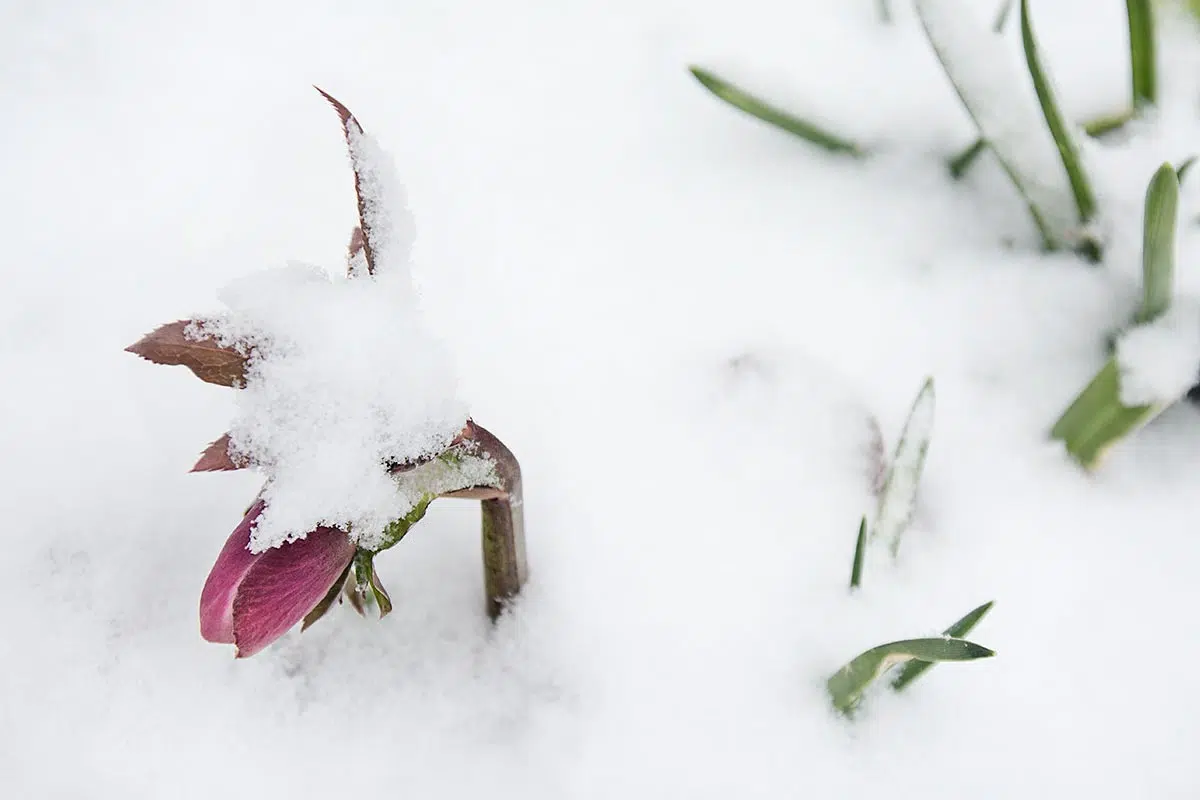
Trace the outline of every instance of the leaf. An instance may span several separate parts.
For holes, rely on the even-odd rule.
[[[1157,103],[1157,77],[1154,16],[1151,0],[1126,0],[1127,10],[1130,53],[1132,100],[1132,108],[1139,109]]]
[[[1021,0],[1020,17],[1022,40],[1026,61],[1044,117],[1053,137],[1069,179],[1081,223],[1087,223],[1096,215],[1096,202],[1090,183],[1083,166],[1078,146],[1060,109],[1048,76],[1041,61],[1028,10],[1028,0]]]
[[[1184,160],[1176,170],[1177,181],[1182,184],[1185,176],[1197,160],[1197,156],[1193,155]]]
[[[1120,112],[1088,121],[1083,124],[1084,132],[1091,137],[1098,138],[1122,128],[1136,116],[1132,110],[1126,110]]]
[[[404,518],[394,521],[385,529],[382,543],[376,552],[387,549],[395,545],[407,534],[411,527],[422,519],[431,503],[435,499],[435,495],[425,495]]]
[[[370,587],[380,611],[380,618],[383,618],[393,610],[393,605],[390,596],[382,584],[377,571],[373,567],[370,573]]]
[[[864,515],[861,521],[857,536],[852,568],[850,583],[851,590],[860,587],[867,530],[867,517]]]
[[[981,138],[976,140],[966,149],[948,162],[948,167],[952,177],[956,180],[961,179],[968,169],[987,148],[987,142]]]
[[[994,600],[979,606],[954,623],[943,632],[944,636],[956,638],[965,637],[992,608]],[[933,666],[933,662],[915,659],[904,664],[898,676],[892,683],[892,688],[897,691],[902,690]]]
[[[362,600],[366,598],[369,591],[379,609],[379,614],[381,619],[393,610],[393,606],[390,597],[379,580],[373,561],[376,552],[360,549],[356,553],[353,563],[355,574],[355,583],[354,596],[360,601],[356,608],[360,614],[365,615],[365,609],[362,605]]]
[[[229,453],[229,446],[231,441],[229,433],[225,433],[215,441],[208,445],[195,465],[191,468],[190,472],[225,471],[239,470],[248,466],[245,462],[235,461]]]
[[[1075,225],[1069,186],[1065,180],[1057,181],[1044,170],[1054,144],[1049,138],[1039,143],[1037,137],[1045,133],[1035,125],[1038,113],[1016,87],[1021,74],[1009,68],[1003,43],[981,24],[976,31],[967,9],[957,0],[916,0],[915,8],[923,29],[948,79],[983,140],[996,156],[1000,165],[1025,203],[1045,248],[1052,250],[1061,247],[1069,238],[1071,228]],[[1045,150],[1042,158],[1037,157],[1039,150]]]
[[[968,661],[995,656],[994,651],[969,641],[957,638],[924,638],[892,642],[875,647],[859,655],[828,679],[827,688],[835,708],[848,715],[858,705],[864,692],[871,683],[893,666],[915,658],[927,662]]]
[[[238,387],[244,384],[247,358],[233,348],[221,345],[213,338],[202,335],[190,339],[184,332],[192,325],[192,320],[180,320],[159,327],[125,350],[157,364],[186,366],[201,380],[218,385]]]
[[[1179,190],[1179,181],[1176,170],[1169,164],[1163,164],[1156,172],[1147,189],[1144,210],[1143,243],[1143,299],[1134,321],[1140,324],[1151,322],[1166,312],[1172,302],[1174,280],[1176,224]]]
[[[901,537],[911,521],[919,483],[931,437],[934,417],[935,397],[933,378],[926,379],[913,404],[897,445],[879,500],[875,525],[870,537],[880,537],[887,541],[893,556],[897,553]]]
[[[996,17],[993,23],[992,29],[994,33],[998,34],[1002,33],[1006,25],[1014,4],[1014,0],[1006,0],[999,9]]]
[[[333,584],[326,595],[303,619],[301,630],[303,632],[313,625],[329,611],[346,584],[352,563],[347,564],[340,577]]]
[[[1069,453],[1087,470],[1095,470],[1113,444],[1144,426],[1164,410],[1165,405],[1126,407],[1120,401],[1120,369],[1115,357],[1110,359],[1067,409],[1052,428],[1051,438],[1063,441]]]
[[[698,81],[715,96],[744,112],[828,151],[845,154],[858,158],[866,157],[867,153],[865,149],[850,141],[833,134],[773,106],[699,67],[693,66],[688,69]]]
[[[364,178],[359,169],[357,159],[353,159],[353,134],[360,134],[364,132],[361,125],[345,105],[319,87],[313,87],[327,100],[337,113],[341,121],[347,145],[351,150],[352,164],[354,169],[356,198],[359,215],[359,225],[356,230],[358,235],[352,237],[350,248],[350,259],[352,264],[358,251],[361,250],[369,275],[375,272],[375,262],[372,235],[372,231],[367,221],[367,212],[365,195],[363,190]]]

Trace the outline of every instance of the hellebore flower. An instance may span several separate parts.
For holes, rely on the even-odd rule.
[[[126,350],[154,363],[185,366],[203,381],[236,389],[253,411],[207,447],[191,471],[208,472],[254,468],[263,471],[268,482],[220,552],[200,595],[200,633],[208,641],[236,645],[238,658],[256,654],[303,620],[303,629],[320,619],[344,592],[359,613],[372,598],[382,617],[392,605],[374,570],[373,555],[398,543],[437,497],[458,497],[481,502],[485,596],[489,616],[495,620],[526,580],[521,472],[516,458],[500,440],[466,416],[447,387],[440,349],[424,334],[406,282],[413,223],[381,152],[344,105],[321,91],[339,115],[353,166],[360,221],[350,240],[346,280],[335,284],[293,271],[271,284],[271,307],[256,306],[258,295],[237,295],[238,323],[227,329],[204,320],[179,320],[156,329]],[[282,328],[263,327],[265,314]],[[343,313],[328,314],[330,298]],[[272,316],[277,308],[287,309],[284,319]]]
[[[345,581],[357,549],[346,533],[336,528],[322,527],[310,532],[304,539],[256,554],[248,550],[251,530],[266,506],[260,499],[249,510],[223,547],[202,591],[200,603],[200,628],[202,637],[210,642],[236,644],[238,658],[254,655],[288,631]]]

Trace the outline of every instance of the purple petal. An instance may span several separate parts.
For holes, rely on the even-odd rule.
[[[252,566],[266,554],[252,554],[248,549],[252,527],[265,507],[265,503],[260,500],[253,504],[227,541],[219,554],[202,591],[200,603],[200,625],[202,637],[207,641],[221,643],[234,643],[234,601],[239,587]]]
[[[233,602],[232,637],[238,649],[238,657],[247,657],[255,654],[280,637],[316,607],[343,573],[355,554],[356,547],[344,532],[335,528],[321,527],[309,533],[306,538],[267,551],[259,555],[241,580]]]

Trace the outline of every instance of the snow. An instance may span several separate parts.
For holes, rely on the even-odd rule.
[[[1200,304],[1186,299],[1176,299],[1168,311],[1152,322],[1131,328],[1117,339],[1116,352],[1120,375],[1121,403],[1128,407],[1172,403],[1184,395],[1197,381],[1200,371]]]
[[[428,330],[419,307],[415,304],[407,264],[401,261],[394,268],[331,278],[315,268],[298,264],[254,274],[227,286],[220,295],[230,312],[199,320],[198,327],[224,344],[249,343],[253,346],[245,388],[233,393],[236,410],[230,428],[230,453],[261,470],[269,479],[262,494],[268,505],[251,535],[251,551],[260,552],[303,537],[321,524],[344,528],[361,547],[378,547],[388,524],[409,514],[426,492],[411,480],[397,483],[383,465],[409,463],[441,453],[467,422],[467,409],[458,396],[452,354]]]
[[[878,25],[874,2],[621,0],[611,3],[136,3],[11,5],[0,28],[0,87],[8,122],[0,135],[5,292],[0,292],[4,482],[0,598],[6,611],[0,699],[0,796],[27,798],[325,798],[346,792],[431,798],[888,797],[1196,797],[1200,688],[1194,675],[1200,413],[1180,403],[1116,448],[1096,476],[1085,475],[1045,434],[1106,358],[1105,334],[1130,320],[1139,298],[1142,198],[1156,167],[1191,155],[1200,140],[1200,34],[1182,20],[1163,25],[1162,100],[1156,116],[1088,154],[1110,236],[1103,270],[1067,254],[1043,255],[1025,209],[989,155],[959,184],[947,180],[943,161],[975,137],[908,4],[893,2],[894,25]],[[239,394],[121,350],[160,323],[221,309],[220,288],[296,258],[338,275],[357,214],[341,129],[312,82],[344,101],[397,163],[419,231],[411,260],[427,334],[444,344],[473,418],[505,441],[522,462],[530,582],[513,611],[493,627],[484,614],[477,502],[439,499],[404,541],[375,560],[396,607],[385,620],[361,620],[345,605],[247,661],[199,639],[196,606],[208,569],[263,481],[255,472],[187,474],[198,453],[241,413]],[[1072,120],[1111,112],[1129,97],[1120,0],[1035,2],[1038,37]],[[869,413],[892,449],[924,376],[937,382],[937,418],[914,517],[897,559],[868,552],[860,591],[847,588],[858,521],[872,507]],[[993,598],[997,604],[968,638],[998,653],[980,662],[937,665],[904,692],[870,690],[852,722],[831,710],[824,681],[856,655],[881,643],[931,635]],[[720,104],[686,73],[692,62],[867,143],[877,155],[862,162],[833,158]],[[1200,284],[1200,182],[1188,177],[1181,188],[1177,283],[1182,297]],[[323,276],[313,296],[353,290]],[[989,20],[997,3],[981,0],[970,8]],[[1013,20],[1003,41],[1020,57]]]

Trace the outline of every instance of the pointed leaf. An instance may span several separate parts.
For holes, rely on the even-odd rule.
[[[951,625],[943,632],[945,636],[957,638],[965,637],[992,608],[994,601],[990,601],[979,606]],[[900,691],[919,677],[926,671],[932,667],[934,662],[913,659],[904,664],[892,685],[893,690]]]
[[[215,339],[201,335],[196,338],[190,338],[184,333],[191,324],[192,320],[183,320],[163,325],[125,350],[157,364],[186,366],[198,377],[204,381],[220,385],[236,387],[244,384],[247,358],[233,348],[220,345]]]
[[[773,106],[699,67],[693,66],[688,69],[702,85],[717,97],[736,108],[746,113],[830,152],[846,154],[858,158],[864,157],[867,153],[861,146],[822,129],[815,125]]]
[[[380,611],[380,618],[383,618],[393,610],[393,605],[390,596],[382,584],[378,572],[372,563],[372,569],[370,573],[370,587]]]
[[[352,236],[350,248],[350,256],[352,264],[357,251],[361,250],[368,274],[373,274],[375,269],[375,261],[371,230],[368,223],[367,203],[364,191],[364,177],[352,153],[352,165],[354,166],[355,190],[359,216],[358,237]],[[313,86],[336,111],[342,123],[343,131],[348,146],[353,152],[353,139],[355,135],[364,133],[362,127],[349,109],[339,101],[319,87]]]
[[[999,34],[1003,32],[1014,4],[1014,0],[1005,0],[999,9],[996,17],[993,23],[992,29],[994,33]]]
[[[927,378],[912,406],[899,440],[880,497],[872,538],[879,537],[886,540],[893,555],[897,553],[902,535],[910,523],[914,510],[919,483],[931,438],[934,418],[935,396],[933,378]]]
[[[1054,142],[1042,123],[1041,114],[1019,89],[1021,74],[1012,67],[1002,40],[971,18],[971,11],[958,0],[916,0],[915,7],[923,29],[954,90],[986,143],[1026,204],[1033,222],[1047,250],[1059,248],[1072,239],[1076,223],[1070,186],[1060,168]]]
[[[1176,170],[1177,181],[1182,184],[1185,176],[1190,170],[1197,160],[1197,156],[1193,155],[1184,160]]]
[[[1096,214],[1096,202],[1090,181],[1084,169],[1079,149],[1069,126],[1059,107],[1050,79],[1041,61],[1028,10],[1028,0],[1021,0],[1020,17],[1022,40],[1027,64],[1044,117],[1056,144],[1070,183],[1081,223],[1088,223]]]
[[[855,589],[859,587],[861,583],[861,579],[867,530],[867,517],[864,515],[861,521],[857,536],[853,560],[850,584],[851,589]]]
[[[1132,104],[1136,110],[1157,103],[1157,75],[1154,12],[1151,0],[1126,0],[1127,9],[1131,72]]]
[[[981,138],[976,140],[966,149],[948,162],[948,167],[952,177],[956,180],[961,179],[968,169],[987,148],[987,142]]]
[[[1147,189],[1144,210],[1143,245],[1143,300],[1135,319],[1138,324],[1152,321],[1167,311],[1173,298],[1177,212],[1179,191],[1179,183],[1176,171],[1170,164],[1163,164],[1156,172]]]
[[[891,667],[914,658],[929,662],[968,661],[995,656],[994,651],[963,639],[951,638],[927,638],[897,641],[878,646],[862,653],[829,678],[827,687],[835,708],[844,713],[849,713],[856,707],[868,686]]]
[[[236,461],[229,453],[230,440],[230,433],[225,433],[206,448],[195,465],[191,468],[190,472],[223,471],[231,471],[243,469],[248,465],[240,459]]]

